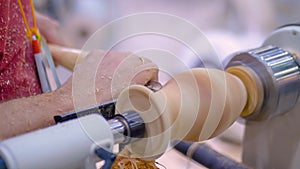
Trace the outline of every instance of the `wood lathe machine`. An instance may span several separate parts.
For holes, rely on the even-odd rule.
[[[157,159],[167,150],[170,140],[203,141],[219,135],[241,116],[245,119],[246,131],[243,146],[243,163],[253,168],[296,168],[300,166],[300,161],[296,159],[300,154],[300,150],[298,146],[300,139],[297,129],[297,121],[300,117],[299,113],[300,73],[299,63],[300,43],[300,26],[296,24],[284,26],[273,32],[266,40],[261,47],[247,51],[235,53],[226,59],[226,70],[195,68],[177,75],[157,91],[148,86],[134,85],[124,89],[115,101],[97,106],[92,108],[54,117],[58,124],[47,128],[5,140],[0,143],[0,169],[43,168],[55,169],[76,168],[95,168],[95,163],[103,158],[106,162],[103,167],[109,168],[113,160],[112,148],[114,144],[127,144],[126,149],[135,157],[149,159]],[[102,116],[98,112],[117,114],[107,119]],[[110,106],[115,103],[115,107]]]

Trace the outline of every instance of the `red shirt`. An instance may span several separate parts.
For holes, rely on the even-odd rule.
[[[0,102],[11,99],[36,95],[41,93],[41,89],[35,65],[31,42],[26,35],[26,31],[25,26],[19,6],[17,0],[0,0]],[[31,13],[30,0],[22,0],[23,7],[26,15],[28,24],[32,29],[33,23],[33,19]]]

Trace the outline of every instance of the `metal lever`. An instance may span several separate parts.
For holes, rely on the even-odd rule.
[[[188,153],[190,148],[194,150],[192,153],[190,158],[191,158],[201,164],[208,168],[217,169],[246,169],[250,168],[233,160],[217,152],[208,146],[202,143],[187,142],[181,141],[176,141],[174,143],[175,145],[175,149],[185,155],[186,155],[190,154]],[[197,144],[197,147],[194,147],[194,144]]]
[[[7,169],[7,167],[3,159],[0,157],[0,169]]]
[[[110,169],[112,165],[116,158],[116,155],[115,154],[108,151],[102,148],[99,148],[95,150],[95,154],[100,158],[105,161],[104,165],[100,168],[103,169]]]

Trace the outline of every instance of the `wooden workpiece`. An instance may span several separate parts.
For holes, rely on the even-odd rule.
[[[141,140],[128,146],[129,151],[135,156],[146,158],[156,158],[164,152],[170,140],[177,139],[192,141],[203,141],[213,137],[221,133],[229,127],[240,115],[244,111],[248,96],[244,83],[237,77],[229,73],[215,69],[196,68],[177,75],[164,86],[161,90],[154,92],[143,86],[134,85],[127,88],[119,95],[116,107],[118,113],[130,110],[135,110],[139,112],[144,120],[146,125],[147,138]]]

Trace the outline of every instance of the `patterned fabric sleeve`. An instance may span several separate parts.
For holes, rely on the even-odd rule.
[[[0,102],[12,99],[40,94],[41,93],[41,89],[35,66],[34,58],[30,41],[26,36],[26,31],[25,26],[17,0],[0,0]],[[33,25],[33,20],[31,14],[30,0],[22,0],[23,7],[26,14],[28,24],[31,28]]]

